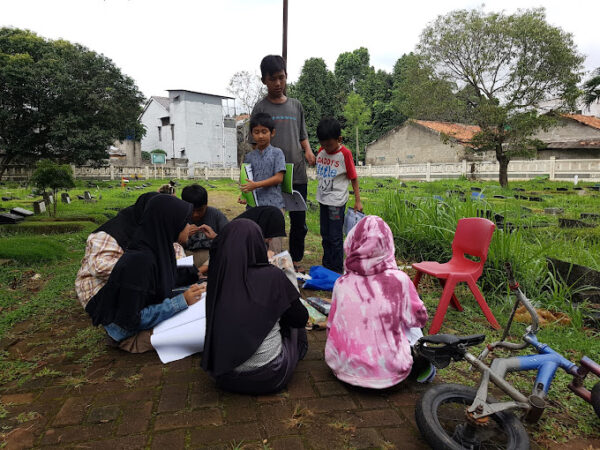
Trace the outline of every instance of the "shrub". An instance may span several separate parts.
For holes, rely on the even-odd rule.
[[[67,250],[64,245],[59,242],[54,238],[50,238],[41,236],[9,236],[0,239],[0,258],[5,259],[13,259],[19,262],[27,264],[51,261],[62,259],[67,256]]]

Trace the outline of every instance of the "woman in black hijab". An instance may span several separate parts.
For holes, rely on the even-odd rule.
[[[177,269],[173,242],[186,241],[188,232],[188,222],[192,207],[188,203],[168,195],[157,195],[148,201],[140,223],[133,235],[124,254],[118,261],[111,273],[107,283],[87,304],[86,310],[90,315],[94,325],[103,325],[109,336],[117,342],[121,342],[135,335],[142,330],[148,330],[199,300],[202,292],[198,285],[194,285],[184,293],[171,298],[172,289],[176,287]]]
[[[274,206],[257,206],[246,210],[246,211],[235,218],[234,220],[239,219],[248,219],[258,224],[262,232],[265,241],[278,237],[285,237],[285,219],[283,214],[280,209]]]
[[[277,392],[287,385],[299,360],[303,358],[308,347],[305,327],[309,314],[299,300],[299,294],[280,269],[268,263],[266,246],[259,226],[248,219],[238,219],[229,223],[214,241],[210,253],[206,307],[206,337],[201,366],[215,378],[218,386],[229,391],[257,395]]]
[[[150,199],[160,194],[157,192],[149,192],[139,196],[134,205],[128,207],[120,211],[114,218],[109,220],[92,232],[92,233],[104,232],[112,236],[123,250],[126,249],[132,236],[140,222],[146,206]]]

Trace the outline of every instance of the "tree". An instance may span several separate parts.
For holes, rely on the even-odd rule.
[[[431,67],[427,65],[422,56],[411,53],[402,55],[395,64],[392,77],[394,85],[392,103],[393,107],[399,114],[416,119],[452,122],[467,122],[471,120],[468,116],[465,104],[455,92],[457,89],[456,84],[447,80],[438,78]]]
[[[355,93],[350,93],[346,104],[343,113],[346,120],[345,137],[350,138],[354,133],[356,141],[355,156],[357,165],[359,161],[360,153],[361,133],[368,129],[371,112],[363,100],[361,96]],[[362,141],[364,144],[364,135]]]
[[[341,53],[336,61],[334,71],[337,84],[344,97],[355,90],[355,85],[366,78],[370,69],[369,62],[370,58],[368,49],[361,47],[351,52]]]
[[[10,28],[0,28],[0,179],[9,162],[29,163],[44,158],[63,163],[85,164],[89,161],[99,163],[108,158],[107,148],[117,139],[122,140],[129,136],[140,139],[145,131],[138,118],[142,110],[143,97],[132,79],[121,73],[111,60],[80,45],[61,40],[47,40],[29,31]]]
[[[229,93],[236,97],[241,103],[243,112],[250,113],[254,107],[256,103],[266,95],[266,89],[258,75],[245,71],[238,71],[231,78],[227,89]]]
[[[538,115],[535,110],[542,102],[552,99],[562,99],[562,108],[573,109],[578,93],[577,84],[580,80],[583,58],[577,51],[571,34],[547,23],[544,8],[519,11],[511,16],[504,13],[485,13],[479,10],[458,10],[439,17],[422,32],[418,49],[428,67],[432,68],[436,79],[455,84],[459,91],[469,86],[469,98],[476,123],[483,130],[474,137],[480,151],[493,150],[499,163],[499,181],[502,186],[508,185],[507,173],[508,163],[514,156],[534,154],[538,143],[532,136],[539,128],[546,128],[553,122],[551,117]]]
[[[46,189],[51,189],[54,199],[54,208],[53,215],[56,216],[56,209],[58,201],[56,193],[60,189],[67,189],[75,187],[72,168],[69,164],[59,165],[49,160],[42,160],[37,163],[36,169],[29,182],[39,189],[45,192]]]
[[[341,108],[335,96],[336,89],[335,78],[332,72],[328,70],[325,61],[321,58],[309,58],[305,62],[302,68],[301,73],[296,83],[288,89],[288,94],[292,97],[297,98],[303,105],[308,136],[312,147],[318,149],[318,141],[316,137],[316,129],[320,120],[325,117],[336,117],[341,112]]]
[[[591,78],[586,81],[583,86],[584,96],[584,103],[588,108],[594,103],[600,100],[600,67],[595,69],[593,73]]]

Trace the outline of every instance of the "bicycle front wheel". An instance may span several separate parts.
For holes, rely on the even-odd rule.
[[[524,427],[514,414],[506,412],[500,412],[490,416],[489,422],[483,425],[471,423],[467,417],[466,410],[474,401],[476,394],[476,390],[466,386],[455,384],[441,384],[428,389],[417,403],[415,415],[417,424],[422,435],[433,449],[453,450],[472,449],[498,449],[525,450],[529,449],[529,437]]]

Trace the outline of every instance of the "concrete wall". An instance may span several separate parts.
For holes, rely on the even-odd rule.
[[[553,156],[557,159],[593,159],[600,158],[600,149],[564,149],[560,150],[558,149],[548,149],[546,150],[539,150],[537,155],[537,159],[549,159]]]
[[[156,100],[152,99],[140,119],[141,123],[146,127],[146,133],[141,142],[141,150],[148,152],[157,149],[168,151],[165,144],[170,143],[170,133],[166,134],[164,129],[161,131],[162,141],[159,140],[159,136],[158,129],[161,125],[160,117],[167,116],[169,114],[163,106],[159,104]],[[169,138],[169,141],[164,140],[167,135]]]
[[[560,121],[561,125],[550,128],[548,131],[541,131],[536,134],[535,137],[545,142],[561,142],[585,140],[591,139],[596,140],[600,140],[600,130],[579,123],[570,119],[561,119]]]
[[[127,155],[124,157],[120,157],[116,158],[110,157],[110,165],[134,166],[138,166],[142,164],[141,151],[141,143],[138,141],[128,140],[123,141],[116,141],[112,144]]]
[[[379,165],[423,163],[428,162],[456,162],[466,159],[463,146],[456,144],[452,145],[442,142],[440,136],[417,125],[410,123],[406,123],[398,129],[393,130],[389,133],[375,142],[367,146],[366,155],[366,164]]]

